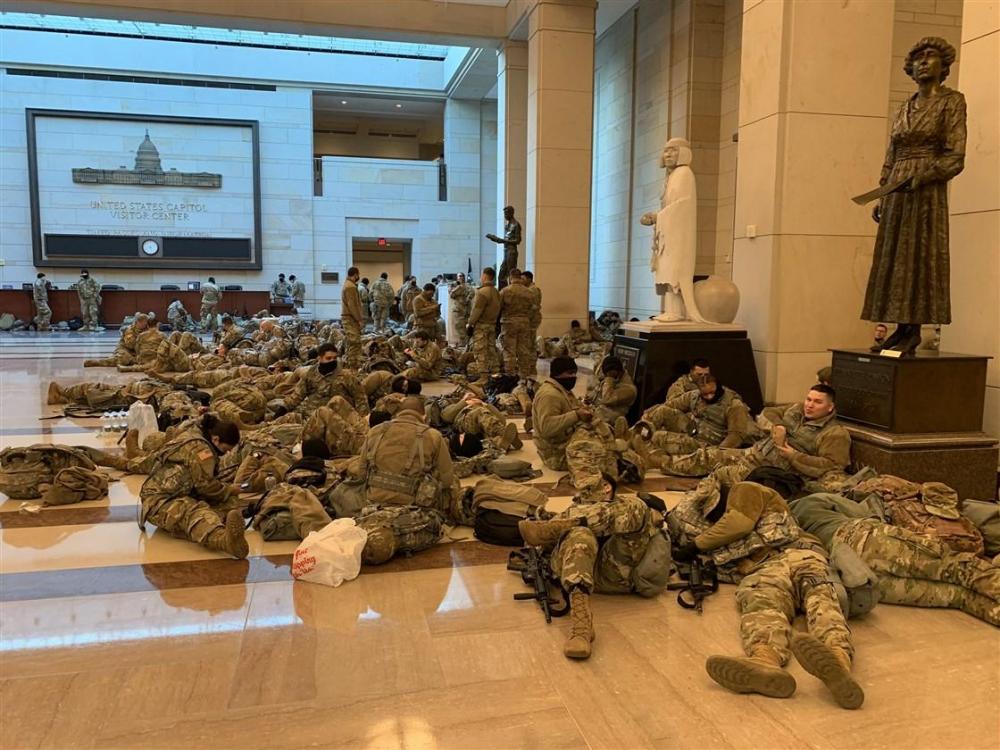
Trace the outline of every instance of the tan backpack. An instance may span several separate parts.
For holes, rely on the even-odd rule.
[[[44,489],[42,485],[49,486],[61,470],[72,467],[81,467],[92,471],[96,469],[94,462],[81,450],[68,446],[38,444],[26,447],[11,447],[0,451],[0,490],[12,499],[33,499],[40,498]]]

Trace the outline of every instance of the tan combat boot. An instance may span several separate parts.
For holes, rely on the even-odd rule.
[[[237,559],[245,559],[249,553],[249,549],[245,534],[244,520],[240,510],[235,509],[228,512],[224,526],[214,529],[204,541],[204,546],[211,550],[224,552]]]
[[[564,654],[567,658],[576,659],[587,659],[591,655],[593,642],[595,637],[593,626],[593,618],[590,606],[590,594],[579,588],[574,588],[570,594],[570,611],[571,629],[569,637],[564,646]]]
[[[51,405],[66,404],[70,402],[66,399],[60,387],[57,383],[53,381],[49,385],[47,393],[47,404]]]
[[[793,676],[781,668],[779,656],[769,647],[762,647],[754,650],[753,655],[749,657],[733,657],[717,655],[710,656],[706,662],[706,669],[710,677],[719,684],[735,693],[754,693],[777,698],[788,698],[795,692],[796,684]]]
[[[518,440],[517,427],[513,422],[507,422],[501,435],[497,440],[497,446],[500,450],[505,451],[512,448],[515,442],[521,442]]]
[[[518,522],[518,529],[526,545],[547,548],[553,547],[565,532],[580,525],[579,519],[559,518],[554,518],[546,521],[523,520]]]
[[[805,633],[797,633],[792,636],[791,649],[799,664],[808,672],[822,681],[831,692],[839,706],[848,709],[856,709],[861,707],[864,701],[864,692],[851,674],[851,659],[842,649],[827,645],[811,634]]]

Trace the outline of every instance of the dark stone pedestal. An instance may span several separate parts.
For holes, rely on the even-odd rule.
[[[940,481],[954,488],[962,499],[972,498],[986,500],[996,500],[997,485],[998,441],[982,432],[947,433],[899,434],[849,422],[841,422],[851,434],[854,459],[857,466],[867,465],[882,473],[896,475],[916,482]]]
[[[833,383],[837,393],[837,409],[839,417],[852,436],[854,461],[858,467],[867,465],[882,473],[892,474],[914,481],[940,481],[954,488],[962,498],[995,499],[997,487],[998,441],[982,432],[982,425],[988,357],[919,351],[916,356],[891,358],[861,350],[833,350]]]
[[[840,417],[895,433],[964,432],[981,430],[983,414],[988,357],[919,351],[915,357],[890,358],[860,350],[841,350],[833,349],[833,383],[837,393],[837,410]]]
[[[710,360],[713,372],[722,384],[740,394],[753,413],[759,412],[764,405],[750,342],[745,329],[734,326],[686,323],[671,324],[648,321],[640,323],[626,323],[614,340],[614,354],[622,359],[638,390],[638,397],[629,414],[629,421],[636,421],[643,410],[664,400],[669,385],[680,376],[688,372],[692,360],[702,358]]]

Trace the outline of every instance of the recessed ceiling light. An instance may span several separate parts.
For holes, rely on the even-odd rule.
[[[396,106],[394,107],[398,108],[402,108],[403,105],[398,103],[394,105]]]
[[[345,105],[348,103],[347,100],[341,100],[340,104]]]

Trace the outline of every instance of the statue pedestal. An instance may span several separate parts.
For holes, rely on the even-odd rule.
[[[636,420],[645,408],[663,402],[670,383],[690,370],[690,361],[703,357],[711,362],[713,372],[724,385],[739,393],[754,414],[764,406],[750,340],[744,327],[728,324],[695,323],[690,321],[674,322],[642,321],[624,323],[615,337],[613,353],[622,359],[638,390],[638,397],[629,414],[630,421]]]
[[[988,357],[922,351],[911,357],[891,358],[861,350],[833,350],[833,382],[837,392],[837,409],[839,418],[852,435],[854,459],[858,466],[868,465],[880,472],[897,475],[915,481],[941,481],[957,490],[961,498],[993,499],[996,495],[998,451],[998,440],[982,432],[982,425]]]

